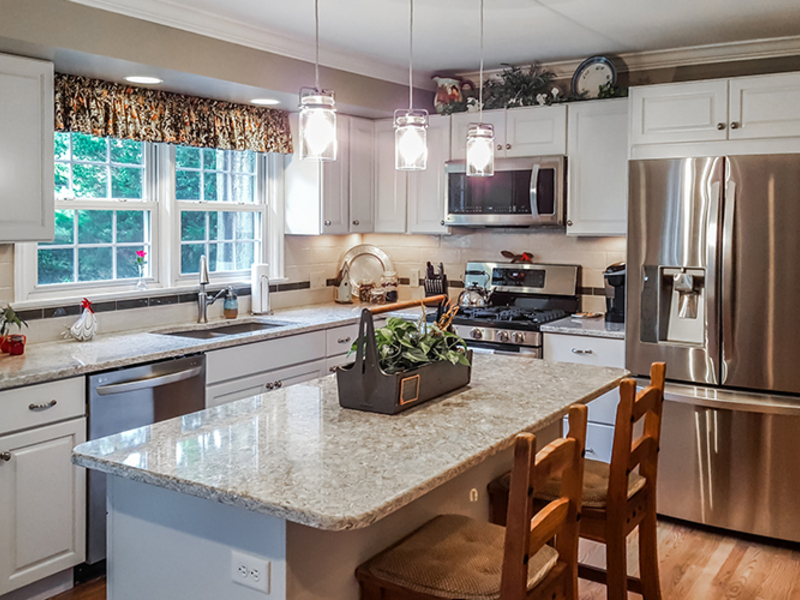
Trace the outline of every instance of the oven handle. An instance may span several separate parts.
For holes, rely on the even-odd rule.
[[[534,218],[539,216],[538,205],[538,181],[540,169],[540,165],[538,163],[533,166],[531,174],[531,179],[529,191],[529,195],[531,210],[531,214]]]

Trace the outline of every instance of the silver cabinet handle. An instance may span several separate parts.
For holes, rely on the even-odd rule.
[[[721,131],[725,129],[726,128],[726,124],[722,122],[721,122],[717,124],[717,129]]]
[[[352,221],[352,223],[355,227],[356,226],[360,225],[360,221],[359,220],[356,220]]]
[[[739,123],[735,121],[733,121],[732,123],[731,121],[730,128],[733,129],[738,129],[739,127]]]
[[[41,410],[45,410],[53,407],[57,405],[57,400],[53,399],[48,402],[44,403],[33,403],[29,404],[29,410],[34,411]]]
[[[506,149],[511,149],[512,147],[513,146],[509,143],[506,144]]]
[[[584,349],[572,348],[571,351],[572,353],[580,355],[593,354],[593,350],[589,349]]]
[[[331,226],[331,221],[329,220],[325,220],[324,223],[325,226],[327,227]]]
[[[590,447],[586,447],[585,450],[587,454],[595,455],[595,456],[597,455],[596,451],[592,448]]]
[[[10,452],[6,451],[1,453],[0,454],[0,460],[7,462],[11,460],[12,456]]]
[[[340,344],[342,344],[347,343],[351,341],[351,337],[349,336],[348,336],[344,338],[340,338],[336,341]]]

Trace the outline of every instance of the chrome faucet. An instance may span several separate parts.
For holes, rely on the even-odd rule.
[[[198,323],[208,323],[207,312],[207,308],[226,293],[226,289],[221,289],[214,297],[206,293],[206,286],[210,283],[206,256],[202,255],[200,259],[199,276],[200,290],[198,294]]]

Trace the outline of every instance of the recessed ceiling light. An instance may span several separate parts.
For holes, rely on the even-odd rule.
[[[267,106],[280,104],[279,100],[268,98],[257,98],[250,101],[250,102],[257,105]]]
[[[147,84],[151,85],[163,83],[163,80],[159,78],[147,76],[129,76],[124,78],[128,82],[139,84]]]

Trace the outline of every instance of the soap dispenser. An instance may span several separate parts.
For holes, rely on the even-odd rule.
[[[229,319],[234,319],[238,317],[238,298],[231,285],[229,286],[227,292],[224,302],[223,311],[224,318]]]

